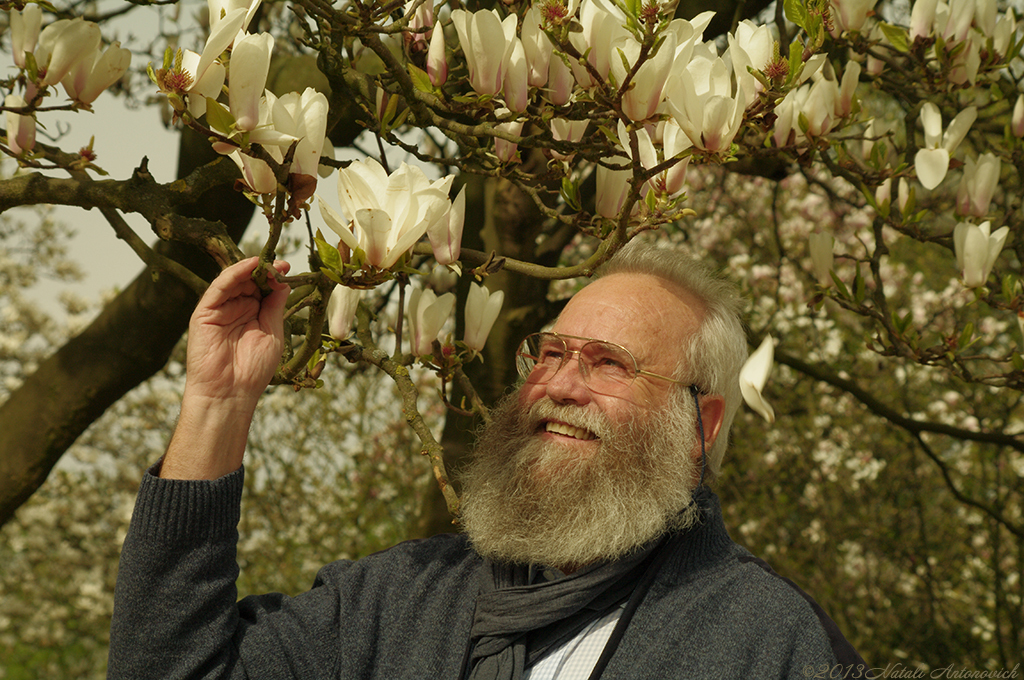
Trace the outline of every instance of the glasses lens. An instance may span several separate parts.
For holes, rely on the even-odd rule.
[[[621,392],[631,385],[637,373],[635,359],[625,348],[611,343],[601,342],[589,342],[580,349],[580,359],[584,380],[593,391],[609,395]]]
[[[615,344],[597,341],[588,341],[578,350],[579,356],[580,376],[592,391],[609,395],[621,393],[633,382],[637,373],[635,358],[624,348]],[[516,361],[519,374],[531,384],[544,384],[549,382],[562,367],[568,355],[578,351],[568,349],[564,338],[550,333],[541,333],[528,336],[521,345],[517,353]]]
[[[517,353],[517,369],[521,376],[532,383],[542,384],[548,382],[560,368],[567,350],[564,341],[557,336],[545,333],[531,335],[524,339]]]

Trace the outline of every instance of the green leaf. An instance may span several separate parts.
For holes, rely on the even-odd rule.
[[[561,184],[561,195],[567,206],[575,212],[581,212],[581,203],[578,184],[568,177],[563,177]]]
[[[314,238],[321,261],[330,269],[338,272],[342,271],[343,267],[342,259],[338,250],[324,239],[322,233],[318,230]]]
[[[805,32],[810,33],[809,27],[810,23],[810,16],[807,10],[806,4],[806,0],[784,0],[784,10],[787,19],[798,26],[802,28]]]
[[[1015,370],[1020,371],[1024,371],[1024,356],[1016,352],[1012,357],[1012,363]]]
[[[648,192],[645,198],[645,203],[650,212],[655,212],[657,204],[657,199],[654,191],[648,191]]]
[[[1015,299],[1017,295],[1017,279],[1012,274],[1008,274],[1003,277],[1001,284],[1002,294],[1005,300],[1009,302]]]
[[[865,280],[859,268],[858,267],[854,281],[854,300],[858,305],[862,304],[866,296],[866,287]]]
[[[331,270],[326,267],[321,267],[320,272],[324,274],[328,278],[338,284],[343,285],[341,277],[335,272]]]
[[[958,346],[960,349],[964,349],[972,343],[972,337],[974,333],[974,325],[972,322],[968,322],[958,339]]]
[[[207,106],[206,119],[210,128],[226,136],[230,136],[234,128],[236,122],[229,110],[213,98],[207,97],[206,100]]]
[[[801,73],[803,68],[803,46],[799,41],[795,40],[789,45],[789,58],[788,56],[789,68],[788,75],[786,81],[786,87],[792,87]]]
[[[836,286],[837,290],[844,298],[849,299],[851,297],[848,289],[844,282],[838,277],[834,271],[831,271],[830,274]]]
[[[879,27],[886,38],[892,45],[896,49],[901,52],[905,53],[909,51],[909,36],[907,32],[904,28],[882,22],[880,22]]]
[[[411,63],[408,63],[408,70],[414,85],[417,89],[423,92],[429,93],[433,92],[434,88],[428,74],[423,70]]]

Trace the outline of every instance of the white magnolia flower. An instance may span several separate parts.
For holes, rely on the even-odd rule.
[[[993,194],[998,186],[1001,168],[1001,161],[992,153],[986,153],[977,158],[969,157],[965,163],[962,179],[958,189],[957,202],[957,212],[965,216],[982,217],[987,214]]]
[[[742,367],[739,378],[741,393],[745,402],[769,423],[774,423],[775,417],[774,411],[770,404],[763,398],[762,393],[772,369],[773,364],[774,346],[772,338],[769,334],[764,339],[759,347],[749,357]]]
[[[936,105],[927,101],[921,108],[920,119],[924,130],[925,146],[915,154],[915,164],[919,181],[927,189],[933,189],[939,185],[944,178],[948,169],[950,158],[969,130],[977,116],[977,109],[972,106],[965,109],[958,114],[943,134],[941,113]]]
[[[337,233],[351,250],[361,249],[365,254],[367,263],[382,269],[391,268],[420,239],[435,222],[446,218],[451,206],[448,194],[453,175],[431,182],[419,168],[403,163],[399,169],[389,176],[381,165],[374,158],[355,162],[339,172],[338,193],[346,219],[342,218],[322,200],[319,202],[321,213],[329,227]]]
[[[501,309],[504,295],[500,290],[491,293],[483,286],[472,283],[468,292],[465,310],[465,330],[464,341],[467,346],[476,351],[482,351],[492,327]]]
[[[70,99],[81,104],[89,105],[106,89],[121,79],[131,63],[131,51],[121,48],[119,42],[115,42],[102,52],[98,45],[92,52],[82,55],[63,79],[61,83]]]
[[[738,93],[733,91],[732,76],[726,63],[719,57],[710,58],[706,55],[694,56],[686,68],[677,73],[666,90],[666,102],[673,118],[690,139],[694,147],[717,153],[728,152],[742,121],[747,95],[745,91],[745,81],[741,80]]]
[[[34,54],[44,85],[55,85],[65,78],[72,69],[80,60],[90,57],[100,47],[101,37],[99,26],[80,18],[57,20],[40,31],[37,47]]]
[[[1005,226],[990,234],[990,222],[987,221],[978,226],[962,221],[954,228],[954,242],[957,265],[962,274],[964,285],[971,288],[977,288],[985,285],[995,261],[1002,249],[1010,229]]]

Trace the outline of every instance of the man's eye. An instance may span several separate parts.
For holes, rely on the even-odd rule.
[[[560,363],[564,354],[564,351],[553,349],[540,349],[538,360],[541,363]]]

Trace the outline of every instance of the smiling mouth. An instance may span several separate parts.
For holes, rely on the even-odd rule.
[[[597,439],[595,434],[585,429],[558,422],[548,421],[543,424],[543,431],[570,437],[579,440],[587,441]]]

